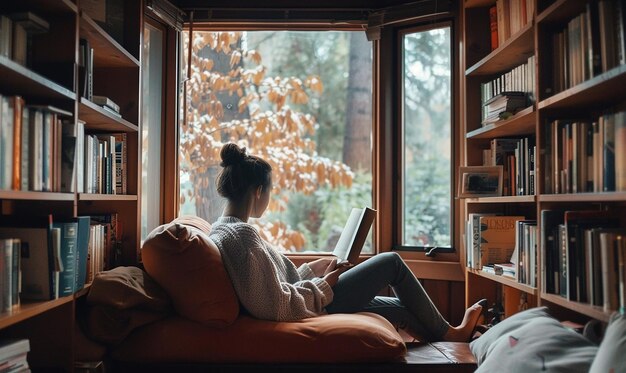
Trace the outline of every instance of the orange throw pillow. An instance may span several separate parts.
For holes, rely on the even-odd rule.
[[[213,327],[224,327],[233,323],[239,314],[239,303],[228,275],[223,265],[220,253],[217,247],[208,236],[211,225],[199,217],[181,217],[152,231],[146,239],[142,249],[142,259],[146,271],[167,293],[171,299],[178,314],[188,319]]]

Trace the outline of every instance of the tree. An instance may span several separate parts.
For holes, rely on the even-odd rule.
[[[296,77],[265,77],[266,70],[260,52],[243,48],[244,32],[195,32],[191,43],[192,49],[190,79],[186,82],[187,110],[184,114],[187,124],[181,126],[180,154],[180,171],[189,175],[193,191],[181,196],[182,202],[187,198],[195,198],[198,215],[212,222],[218,202],[214,195],[215,176],[220,160],[219,153],[222,145],[228,142],[235,142],[248,148],[251,153],[261,156],[272,165],[274,178],[273,183],[275,197],[270,203],[269,210],[281,210],[288,201],[289,190],[311,195],[320,185],[328,184],[334,187],[351,186],[353,174],[349,167],[344,164],[319,156],[313,138],[318,125],[314,116],[290,107],[306,104],[311,94],[320,95],[323,91],[323,83],[318,76],[309,76],[303,79]],[[287,250],[299,250],[303,245],[304,239],[301,233],[292,230],[281,222],[267,223],[262,232],[268,241]],[[185,33],[184,46],[189,46],[189,34]],[[224,102],[231,102],[230,106],[224,107]],[[233,106],[236,101],[236,114]],[[224,60],[229,62],[225,67]]]
[[[371,55],[371,49],[364,33],[350,33],[350,40],[348,98],[348,106],[343,151],[343,161],[353,169],[371,171],[371,145],[370,134],[372,115],[371,86],[372,82]]]

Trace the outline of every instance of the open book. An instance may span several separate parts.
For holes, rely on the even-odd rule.
[[[366,207],[362,208],[353,208],[332,254],[337,256],[340,262],[346,261],[356,265],[362,248],[369,232],[371,226],[376,216],[376,210]]]

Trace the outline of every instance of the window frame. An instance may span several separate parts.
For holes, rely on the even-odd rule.
[[[214,22],[193,22],[193,32],[200,31],[318,31],[343,31],[364,32],[363,28],[364,24],[359,22],[353,23],[304,22],[282,23],[259,21],[233,22],[228,21],[218,21]],[[380,212],[373,225],[373,243],[374,249],[373,253],[360,254],[359,261],[363,261],[384,251],[389,251],[389,248],[385,249],[382,243],[380,230],[381,210],[378,203],[377,182],[379,171],[379,167],[382,163],[378,158],[380,143],[380,139],[377,134],[379,125],[378,108],[376,97],[377,95],[379,70],[377,54],[378,44],[375,39],[372,43],[372,158],[372,207]],[[330,252],[320,252],[318,253],[284,253],[297,265],[304,263],[317,258],[332,256]],[[166,220],[175,218],[178,213],[180,204],[180,198],[179,194],[180,180],[179,169],[177,160],[174,171],[176,182],[176,189],[172,192],[170,200],[174,201],[175,208],[170,215],[166,216]],[[179,138],[177,125],[176,143],[175,151],[178,160],[178,144]],[[183,31],[190,31],[190,23],[184,22]],[[187,50],[180,49],[179,53],[187,53]],[[180,89],[184,89],[182,83]],[[183,82],[186,77],[182,77]]]

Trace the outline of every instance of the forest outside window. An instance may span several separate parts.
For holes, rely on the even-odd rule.
[[[434,247],[448,249],[452,246],[452,124],[451,111],[452,106],[451,75],[452,68],[451,49],[451,29],[449,25],[444,26],[440,25],[406,31],[401,34],[402,58],[402,141],[404,145],[402,152],[402,191],[401,195],[402,227],[401,248],[429,249]]]
[[[261,219],[251,220],[259,229],[263,237],[280,250],[292,253],[308,253],[331,252],[352,207],[372,206],[372,46],[362,31],[253,31],[226,32],[194,30],[191,52],[191,70],[187,81],[181,116],[179,156],[180,198],[180,214],[197,215],[212,223],[222,214],[225,201],[216,194],[215,180],[220,168],[219,150],[226,142],[234,142],[269,161],[273,169],[273,196],[268,210]],[[189,32],[183,32],[183,68],[187,68]],[[370,238],[362,252],[374,252]]]

